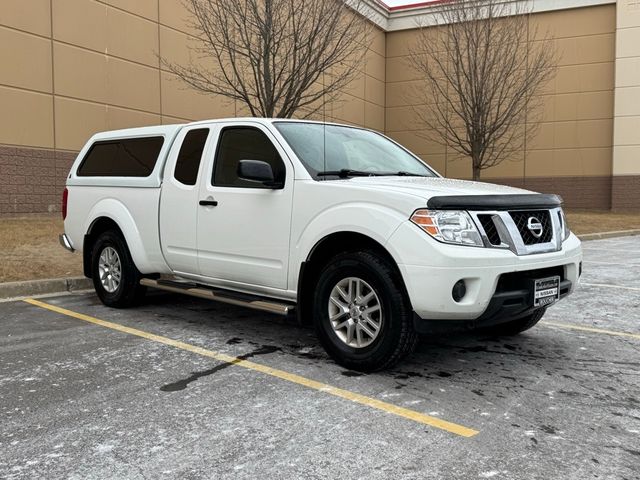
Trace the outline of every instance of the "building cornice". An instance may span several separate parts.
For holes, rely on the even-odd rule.
[[[419,25],[436,25],[439,12],[443,3],[451,0],[437,0],[404,6],[390,7],[379,0],[346,0],[362,14],[383,30],[389,32],[416,28]],[[532,0],[531,5],[531,12],[535,13],[571,9],[616,3],[616,0]]]

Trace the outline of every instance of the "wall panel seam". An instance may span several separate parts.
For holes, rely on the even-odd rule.
[[[158,23],[158,21],[149,18],[139,14],[126,10],[121,7],[116,6],[101,0],[93,0],[95,4],[98,3],[108,8],[119,11],[126,14],[133,16],[151,23]],[[158,19],[159,17],[159,6],[158,8]],[[137,0],[132,0],[135,1]]]
[[[156,70],[160,67],[154,66],[133,60],[129,59],[110,53],[106,53],[83,46],[56,39],[54,37],[53,41],[54,43],[93,53],[103,56],[109,57],[149,69]]]
[[[151,111],[122,105],[113,103],[106,103],[72,96],[60,94],[56,94],[55,97],[58,98],[72,100],[93,105],[107,107],[111,107],[124,110],[129,110],[134,112],[143,113],[151,115],[160,115],[160,113],[156,111]]]
[[[6,147],[7,148],[19,148],[36,150],[53,151],[64,153],[74,153],[78,154],[79,150],[73,150],[61,148],[56,148],[39,146],[35,145],[22,144],[0,143],[0,148]]]
[[[4,24],[0,24],[0,28],[8,30],[22,33],[39,38],[44,40],[49,41],[51,40],[51,36],[44,35],[32,32],[12,26]]]
[[[55,71],[54,48],[54,43],[53,36],[54,38],[53,21],[53,0],[50,0],[50,13],[49,11],[50,19],[50,44],[51,66],[51,84],[52,120],[53,147],[55,150],[57,146],[56,131],[56,112],[55,89]]]

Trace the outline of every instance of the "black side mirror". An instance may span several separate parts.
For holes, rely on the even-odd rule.
[[[270,164],[264,161],[256,160],[240,160],[238,164],[237,171],[238,177],[244,180],[261,183],[269,188],[278,189],[285,187],[283,181],[276,181],[274,177],[274,173]]]

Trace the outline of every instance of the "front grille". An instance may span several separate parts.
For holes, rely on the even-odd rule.
[[[547,210],[537,210],[533,211],[510,211],[509,213],[515,224],[520,234],[525,245],[531,245],[550,242],[553,236],[553,229],[549,211]],[[535,236],[528,227],[528,222],[531,217],[538,219],[542,227],[542,233],[540,237]]]
[[[479,214],[478,218],[484,230],[488,240],[491,245],[497,246],[501,245],[502,242],[494,222],[493,215],[487,214]]]

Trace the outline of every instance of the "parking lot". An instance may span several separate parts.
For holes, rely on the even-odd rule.
[[[508,338],[477,334],[460,334],[422,339],[416,353],[391,371],[365,375],[339,368],[324,353],[310,329],[299,327],[291,320],[187,297],[153,293],[143,306],[130,310],[112,310],[102,306],[92,292],[0,304],[0,478],[484,478],[533,479],[640,478],[640,236],[585,242],[584,276],[576,294],[550,309],[541,324],[518,337]]]

